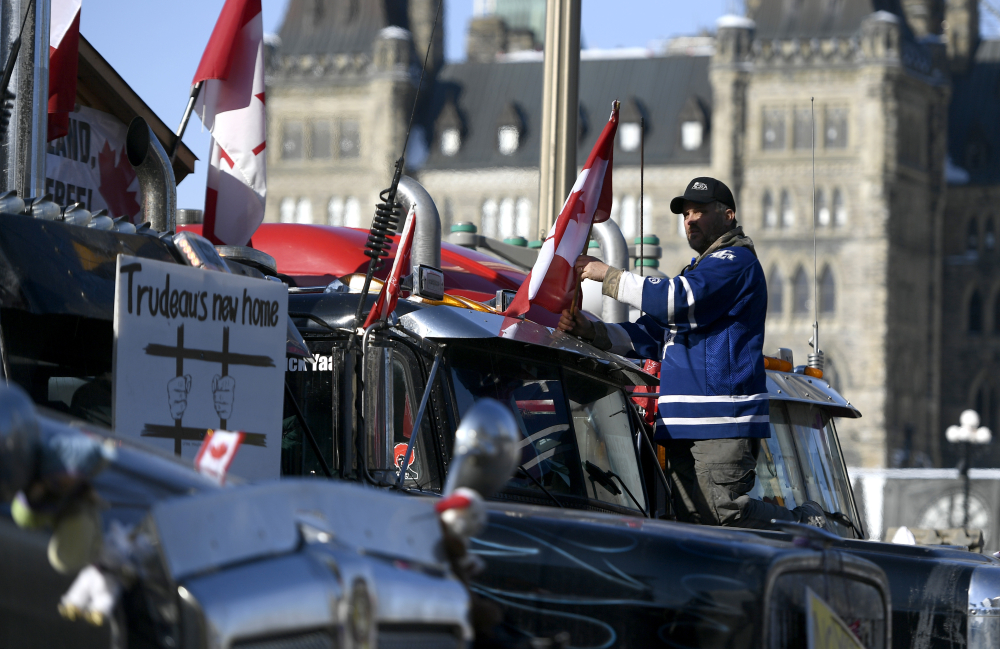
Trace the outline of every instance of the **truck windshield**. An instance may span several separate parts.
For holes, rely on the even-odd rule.
[[[803,403],[780,402],[772,400],[770,406],[771,438],[763,440],[757,466],[757,479],[752,496],[792,509],[809,500],[816,502],[828,513],[842,513],[854,525],[858,526],[857,534],[845,521],[836,521],[836,528],[840,535],[850,539],[860,536],[861,532],[853,502],[850,485],[837,440],[833,419],[823,408]]]
[[[591,377],[555,366],[524,359],[455,348],[450,352],[449,363],[457,408],[461,417],[478,398],[490,397],[509,406],[521,430],[520,452],[521,470],[508,482],[507,491],[513,494],[521,491],[534,492],[532,499],[550,500],[539,485],[565,505],[570,505],[573,497],[594,500],[635,510],[646,507],[632,430],[624,396],[619,388]],[[588,462],[605,472],[613,472],[618,479],[603,480],[592,469],[588,471]],[[640,507],[626,494],[630,490]],[[628,489],[620,489],[622,482]]]

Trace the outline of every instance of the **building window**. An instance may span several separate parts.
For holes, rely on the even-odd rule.
[[[768,304],[767,313],[782,314],[783,310],[784,282],[782,274],[779,268],[775,265],[771,269],[767,282],[768,294]]]
[[[823,270],[820,276],[818,289],[819,291],[819,309],[821,313],[828,314],[834,314],[836,305],[836,289],[833,274],[829,266],[824,266]]]
[[[839,149],[846,148],[847,144],[848,126],[847,122],[848,112],[846,108],[828,107],[825,110],[824,127],[824,138],[825,148],[830,149]]]
[[[499,229],[500,239],[510,238],[514,235],[515,221],[515,204],[513,199],[509,198],[505,198],[501,200],[499,207]]]
[[[360,156],[360,133],[358,121],[344,120],[340,125],[340,140],[339,153],[341,158],[356,158]]]
[[[483,204],[481,210],[481,218],[480,229],[484,237],[496,238],[497,232],[498,206],[496,201],[492,199],[487,199]]]
[[[996,399],[992,386],[985,379],[977,391],[974,403],[974,408],[980,417],[980,425],[991,428],[996,425],[995,412],[996,414]]]
[[[638,210],[636,197],[632,195],[625,195],[622,200],[620,219],[621,230],[627,242],[634,238],[637,228],[638,214]]]
[[[703,134],[704,128],[702,123],[697,121],[688,121],[681,124],[681,142],[683,150],[692,151],[701,148],[703,141]]]
[[[796,149],[811,149],[812,145],[812,118],[810,108],[796,108],[794,112],[793,139],[793,147]]]
[[[448,128],[442,134],[440,144],[440,149],[442,154],[449,157],[456,155],[461,146],[461,134],[458,128]]]
[[[996,238],[994,228],[994,220],[990,218],[986,220],[984,236],[984,246],[986,250],[991,251],[995,249],[996,245]]]
[[[790,195],[788,191],[783,189],[781,192],[781,224],[783,228],[790,228],[794,226],[795,222],[795,214]]]
[[[978,224],[976,218],[971,218],[967,226],[966,251],[973,253],[978,252]]]
[[[498,148],[501,154],[506,155],[512,155],[517,151],[519,144],[519,129],[515,126],[500,126],[498,129]]]
[[[778,214],[774,202],[772,194],[770,190],[765,190],[763,198],[764,227],[770,229],[776,228],[778,225]]]
[[[998,292],[994,299],[993,306],[993,322],[992,320],[993,332],[995,334],[1000,334],[1000,292]]]
[[[344,225],[345,206],[344,201],[341,197],[335,196],[330,198],[327,207],[327,221],[329,225],[339,227]]]
[[[785,113],[784,109],[765,109],[763,113],[763,127],[762,131],[763,139],[762,145],[764,150],[781,150],[785,149]]]
[[[346,227],[358,228],[361,227],[361,208],[359,200],[355,197],[348,197],[345,202],[344,215],[344,223]]]
[[[629,152],[638,150],[641,142],[641,127],[639,123],[630,122],[621,124],[618,130],[618,138],[621,150]]]
[[[516,203],[515,231],[515,235],[530,239],[531,221],[531,203],[529,199],[525,198],[519,198]]]
[[[308,198],[300,198],[296,205],[295,216],[295,222],[301,224],[311,224],[313,221],[311,200]]]
[[[794,314],[798,315],[809,314],[811,305],[808,276],[802,266],[798,266],[794,274],[792,282],[792,310]]]
[[[299,122],[284,122],[282,129],[281,158],[288,160],[298,160],[303,158],[303,125]]]
[[[310,140],[311,144],[310,155],[311,159],[330,159],[332,156],[332,138],[330,121],[312,121],[310,124]]]
[[[844,227],[847,223],[848,217],[843,194],[840,188],[835,188],[833,191],[833,210],[834,224],[838,227]]]
[[[830,225],[831,221],[831,213],[826,198],[826,192],[822,189],[818,189],[817,192],[816,197],[817,219],[818,225],[826,227]]]
[[[295,214],[296,202],[294,198],[286,197],[281,200],[279,208],[280,216],[280,221],[283,223],[293,223],[295,219]]]
[[[967,331],[970,333],[981,333],[983,329],[983,324],[982,301],[978,290],[973,292],[969,301],[968,312],[968,322]]]

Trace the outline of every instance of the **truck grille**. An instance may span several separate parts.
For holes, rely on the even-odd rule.
[[[250,639],[236,641],[231,645],[232,649],[337,649],[339,644],[334,636],[330,635],[327,631],[320,630],[310,632],[264,638]]]
[[[880,568],[862,559],[834,551],[827,551],[821,554],[799,555],[782,560],[769,571],[765,618],[765,646],[769,649],[789,649],[805,646],[808,632],[806,608],[807,587],[823,600],[850,629],[867,649],[888,649],[890,642],[891,614],[887,580]]]
[[[409,625],[380,625],[378,631],[378,649],[459,649],[461,645],[461,636],[458,630],[447,626]]]

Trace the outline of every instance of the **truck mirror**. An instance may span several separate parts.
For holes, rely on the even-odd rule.
[[[494,399],[485,398],[478,401],[467,411],[456,432],[454,450],[444,491],[445,497],[460,487],[472,488],[486,499],[501,488],[511,476],[518,463],[517,442],[520,436],[516,420],[508,408]]]

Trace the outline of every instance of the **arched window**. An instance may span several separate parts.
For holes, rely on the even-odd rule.
[[[798,266],[794,274],[792,284],[792,312],[800,315],[809,313],[811,305],[808,276],[802,266]]]
[[[498,227],[498,203],[493,199],[488,199],[482,204],[481,215],[481,231],[484,236],[492,238],[496,238]]]
[[[521,197],[517,200],[515,210],[516,214],[515,221],[515,235],[527,238],[533,238],[530,236],[531,222],[531,203],[529,199]]]
[[[514,233],[515,221],[515,207],[514,200],[510,198],[505,198],[500,202],[499,211],[499,238],[502,239],[512,237]]]
[[[967,226],[966,249],[967,252],[978,252],[978,241],[979,237],[978,224],[976,218],[971,218]]]
[[[310,198],[300,198],[296,206],[295,222],[301,224],[310,224],[313,222],[312,213],[312,206]]]
[[[776,265],[772,267],[767,280],[768,296],[768,313],[779,314],[783,312],[784,283],[783,276],[779,268]]]
[[[838,188],[834,188],[832,196],[832,203],[834,224],[838,227],[846,226],[848,218],[847,211],[842,191]]]
[[[345,211],[344,222],[346,227],[356,228],[361,227],[361,208],[359,200],[355,197],[352,196],[347,198],[345,202]]]
[[[637,229],[636,225],[638,220],[638,209],[636,197],[632,195],[625,195],[622,200],[620,219],[622,233],[627,241],[631,240],[635,236]]]
[[[992,429],[996,424],[996,413],[997,400],[993,389],[987,380],[983,380],[976,392],[974,401],[973,408],[980,417],[980,425],[988,427]]]
[[[819,291],[819,309],[821,313],[827,314],[831,314],[835,312],[836,300],[836,289],[833,274],[829,266],[824,266],[820,276],[818,289]]]
[[[781,224],[783,228],[790,228],[794,226],[795,222],[795,214],[790,195],[788,191],[783,189],[781,192],[780,210],[781,214]]]
[[[286,197],[281,200],[279,208],[280,216],[280,221],[283,223],[293,223],[295,219],[295,212],[296,202],[294,198]]]
[[[982,302],[979,291],[975,290],[970,299],[968,309],[968,325],[967,330],[971,333],[981,333],[983,329],[983,315]]]
[[[991,251],[995,249],[996,245],[996,238],[994,228],[994,220],[990,217],[986,222],[984,236],[984,246],[987,251]]]
[[[818,225],[823,226],[829,226],[831,223],[831,213],[826,198],[826,192],[822,189],[818,189],[816,197],[817,219]]]
[[[344,201],[341,197],[335,196],[330,198],[327,208],[327,220],[329,225],[334,226],[344,226],[344,209],[345,211]]]
[[[994,334],[1000,334],[1000,291],[994,298],[993,306],[994,306],[993,312],[992,329]]]
[[[770,190],[765,190],[763,197],[763,203],[764,227],[771,229],[778,227],[778,216],[772,195]]]

